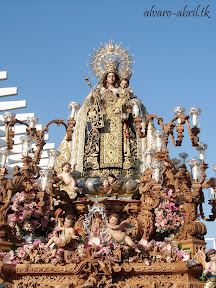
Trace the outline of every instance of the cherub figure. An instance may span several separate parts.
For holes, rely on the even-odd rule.
[[[72,192],[76,192],[77,193],[82,194],[83,190],[84,189],[80,188],[77,187],[75,179],[73,178],[71,174],[75,169],[76,163],[71,169],[71,164],[69,163],[63,163],[62,166],[62,173],[57,175],[59,176],[58,177],[63,179],[64,183],[69,187]]]
[[[130,99],[130,89],[129,91],[128,86],[129,80],[127,79],[123,79],[120,81],[120,85],[118,89],[118,94],[119,96],[116,100],[114,108],[114,113],[117,114],[122,113],[120,114],[124,117],[122,118],[128,118],[128,115],[126,116],[127,113],[131,113],[132,112],[131,108],[129,104]],[[123,115],[124,113],[125,115]]]
[[[102,184],[103,185],[99,187],[99,191],[103,193],[110,194],[112,191],[112,187],[111,189],[110,184],[108,178],[103,178],[101,182]]]
[[[124,227],[128,225],[129,224],[125,221],[124,221],[119,224],[119,218],[118,214],[114,213],[109,216],[109,222],[110,223],[106,222],[106,226],[108,227],[108,235],[107,242],[109,242],[112,238],[117,242],[120,244],[126,244],[130,247],[134,249],[137,253],[141,253],[141,251],[138,247],[132,240],[124,231]]]
[[[208,277],[208,279],[206,283],[205,284],[204,288],[212,288],[216,287],[216,250],[214,249],[210,249],[206,254],[208,262],[206,262],[204,272],[203,270],[203,275]]]
[[[114,193],[116,192],[120,192],[122,189],[124,182],[123,180],[117,180],[114,174],[109,174],[107,177],[110,187]]]
[[[137,98],[134,93],[133,89],[130,87],[129,86],[129,79],[127,78],[122,78],[120,81],[120,85],[119,83],[120,88],[128,93],[130,99]]]
[[[74,222],[74,219],[72,215],[67,215],[65,218],[64,224],[62,227],[60,219],[58,221],[58,228],[61,232],[60,236],[53,236],[48,242],[45,247],[47,248],[54,243],[55,244],[52,248],[52,253],[51,258],[55,257],[57,249],[57,248],[61,248],[66,246],[67,244],[71,242],[72,239],[74,239],[78,240],[79,238],[80,237],[75,235],[75,231],[72,226]]]

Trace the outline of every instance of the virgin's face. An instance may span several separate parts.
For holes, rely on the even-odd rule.
[[[116,77],[114,73],[112,72],[111,72],[107,74],[107,83],[113,85],[116,83]]]

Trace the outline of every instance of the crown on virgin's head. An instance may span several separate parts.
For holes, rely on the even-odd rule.
[[[105,59],[105,57],[102,61],[104,69],[105,74],[106,73],[111,72],[118,74],[118,73],[120,62],[118,58],[119,57],[115,57],[115,58],[110,56],[108,59]]]
[[[121,71],[121,75],[120,79],[126,79],[130,80],[131,76],[132,76],[133,72],[129,71]]]

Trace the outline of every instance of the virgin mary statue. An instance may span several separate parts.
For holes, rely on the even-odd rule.
[[[129,80],[132,74],[131,66],[133,62],[131,56],[125,48],[110,41],[109,44],[102,45],[93,55],[90,64],[91,70],[99,81],[93,89],[87,77],[85,78],[92,89],[88,96],[86,97],[82,106],[75,117],[76,123],[72,141],[68,143],[64,138],[59,148],[61,155],[59,158],[59,167],[64,162],[68,162],[72,165],[77,164],[76,169],[84,179],[95,177],[102,177],[111,173],[118,177],[139,177],[144,170],[145,158],[144,153],[145,149],[149,148],[145,139],[140,139],[136,133],[135,127],[133,121],[133,116],[143,116],[143,126],[145,121],[146,110],[139,99],[134,95],[133,91],[129,86]]]

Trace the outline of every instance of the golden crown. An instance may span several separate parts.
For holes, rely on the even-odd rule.
[[[102,43],[101,46],[98,50],[94,49],[95,51],[93,55],[90,63],[90,67],[91,71],[96,78],[102,79],[103,76],[109,72],[113,72],[117,74],[121,79],[126,74],[131,76],[133,72],[131,69],[132,67],[132,63],[134,63],[131,56],[128,51],[121,46],[122,42],[118,45],[113,43],[112,39],[109,43],[104,45]],[[129,77],[125,77],[123,78],[127,78]]]
[[[102,61],[104,69],[104,73],[106,74],[110,72],[114,72],[114,73],[118,74],[119,64],[120,66],[120,60],[119,62],[118,58],[114,59],[111,57],[107,58],[109,59],[103,59]]]
[[[131,76],[132,76],[133,72],[129,71],[131,72],[126,71],[122,71],[120,79],[126,79],[130,80]]]

